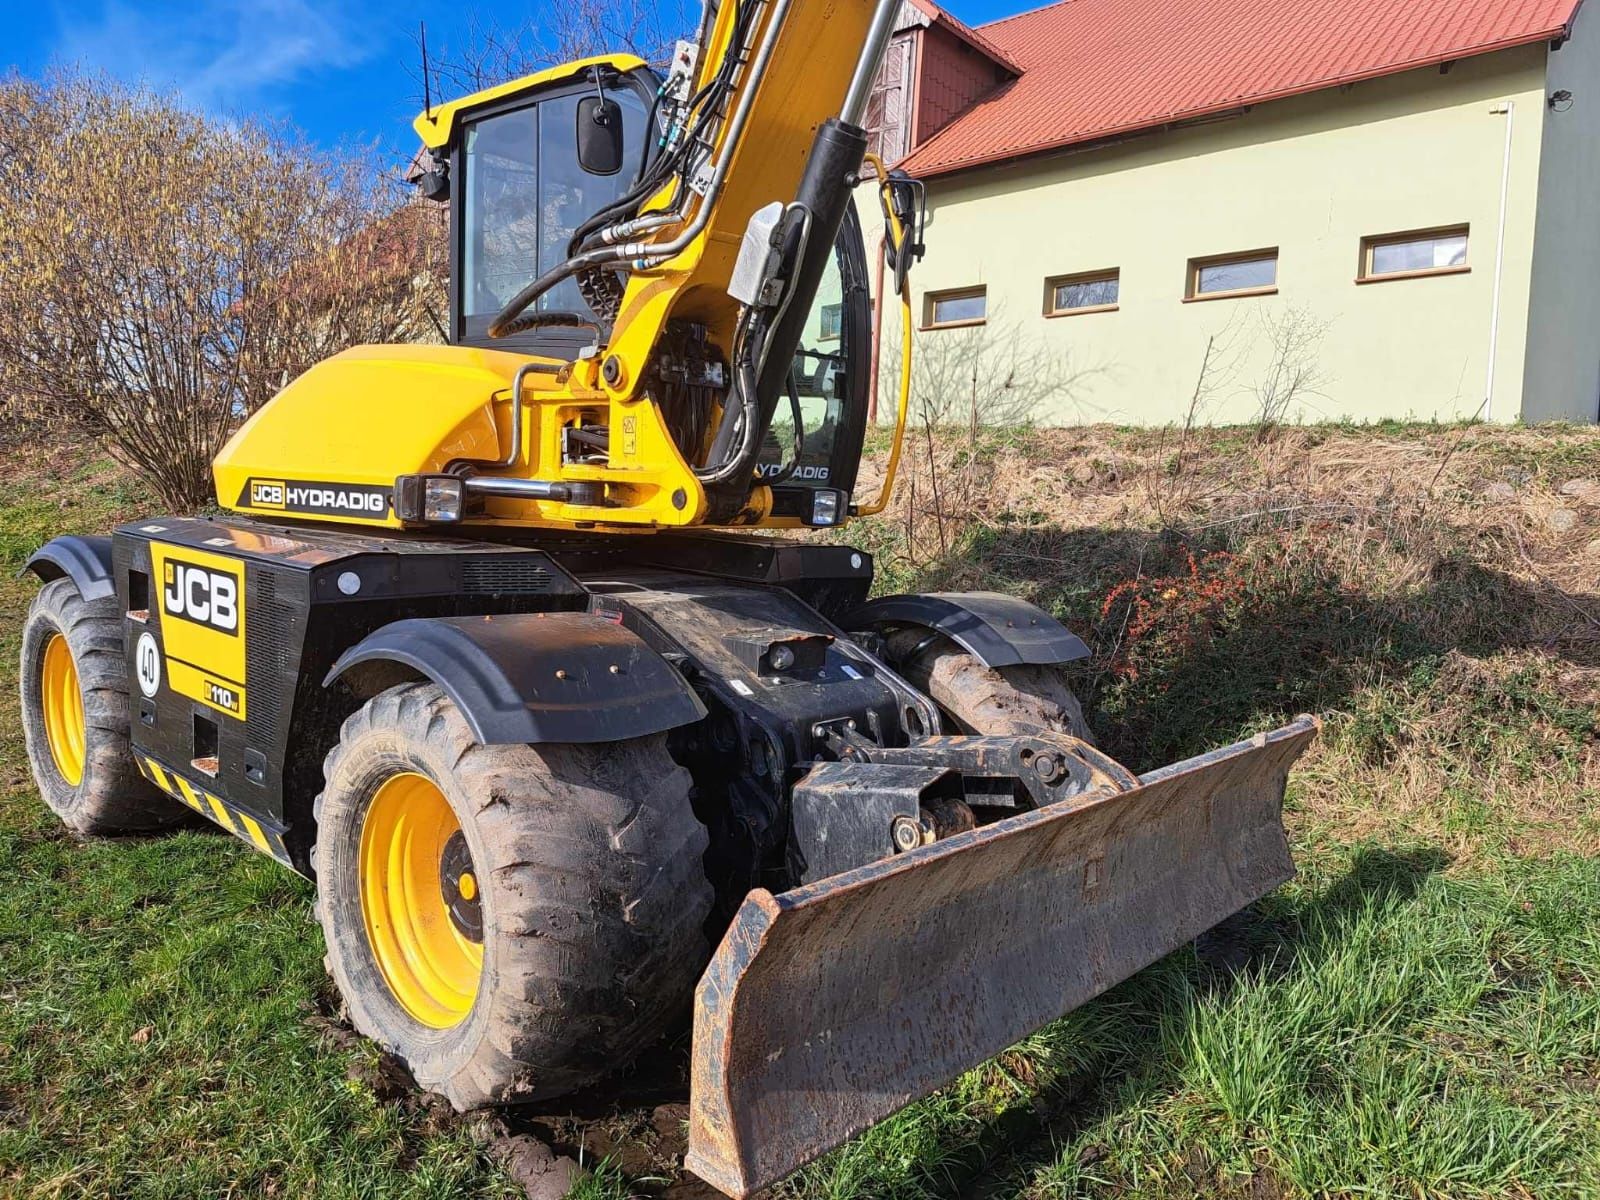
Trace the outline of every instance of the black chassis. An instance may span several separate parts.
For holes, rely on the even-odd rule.
[[[880,658],[883,633],[908,626],[951,639],[991,664],[1070,661],[1087,653],[1081,642],[1036,607],[999,595],[900,597],[866,603],[874,572],[870,556],[846,546],[715,533],[467,538],[222,518],[157,518],[120,527],[111,539],[61,538],[39,550],[26,568],[45,579],[68,575],[104,596],[110,582],[123,610],[130,679],[143,634],[165,643],[162,583],[152,572],[151,545],[241,563],[245,613],[244,720],[162,685],[152,697],[132,685],[134,751],[147,775],[174,795],[308,877],[322,762],[346,717],[379,690],[407,680],[432,679],[452,695],[483,742],[604,741],[661,734],[695,780],[694,806],[713,836],[707,862],[726,917],[752,885],[780,890],[885,857],[898,849],[891,829],[899,818],[923,824],[952,799],[996,816],[1079,794],[1120,771],[1088,748],[1032,739],[946,736],[940,711]]]

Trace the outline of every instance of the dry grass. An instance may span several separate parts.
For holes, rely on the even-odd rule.
[[[1024,593],[1060,614],[1096,651],[1080,683],[1107,744],[1145,769],[1306,710],[1327,718],[1329,731],[1296,780],[1294,819],[1308,839],[1422,836],[1464,863],[1483,853],[1539,854],[1600,851],[1600,753],[1595,740],[1596,699],[1600,696],[1600,431],[1443,428],[1153,431],[1092,429],[950,436],[913,452],[909,485],[871,540],[893,587],[996,588]]]
[[[1300,879],[1225,925],[1220,969],[1203,956],[1174,955],[954,1086],[894,1118],[808,1175],[796,1194],[853,1200],[948,1196],[1265,1196],[1470,1197],[1595,1195],[1600,1179],[1595,1080],[1600,1077],[1600,925],[1600,447],[1600,431],[1393,427],[1260,430],[955,432],[913,454],[914,479],[887,520],[847,531],[875,552],[885,589],[989,588],[1025,594],[1059,614],[1093,649],[1076,682],[1103,745],[1140,770],[1223,744],[1306,711],[1325,718],[1325,734],[1291,779],[1287,813]]]

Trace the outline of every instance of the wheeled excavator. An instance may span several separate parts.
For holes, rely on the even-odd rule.
[[[450,211],[449,344],[354,347],[312,368],[244,422],[213,463],[221,516],[160,516],[44,545],[27,565],[43,582],[23,629],[21,682],[28,754],[43,799],[79,834],[155,831],[196,813],[312,881],[330,969],[353,1023],[460,1110],[559,1096],[613,1073],[692,1012],[689,1168],[732,1197],[767,1186],[1201,934],[1293,875],[1280,811],[1289,769],[1316,733],[1311,719],[1139,776],[1097,750],[1062,672],[1089,650],[1040,608],[996,593],[873,596],[872,557],[822,532],[883,509],[893,485],[910,393],[910,281],[924,235],[921,188],[868,154],[864,115],[900,0],[711,0],[664,72],[622,54],[580,60],[428,109],[414,123],[426,149],[419,188]],[[885,311],[899,301],[903,345],[898,416],[882,487],[859,489],[875,325],[857,193],[884,223]]]

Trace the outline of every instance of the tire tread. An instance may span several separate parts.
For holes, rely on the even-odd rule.
[[[405,1058],[421,1085],[442,1093],[459,1109],[553,1096],[596,1081],[660,1038],[686,1006],[709,951],[703,929],[713,896],[701,862],[708,840],[689,803],[690,775],[669,757],[662,736],[603,745],[485,746],[476,744],[455,705],[432,683],[407,683],[382,693],[349,717],[325,762],[326,789],[318,799],[318,915],[329,943],[334,974],[358,1028]],[[485,1018],[473,1044],[451,1051],[408,1054],[408,1036],[384,1015],[392,1000],[371,994],[371,979],[349,968],[359,930],[344,928],[326,891],[339,870],[329,849],[350,832],[360,798],[346,787],[376,745],[407,747],[447,772],[490,861],[476,866],[494,889],[495,912],[488,936],[498,939],[499,976],[477,1003]]]

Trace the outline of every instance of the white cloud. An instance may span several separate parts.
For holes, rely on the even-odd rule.
[[[205,111],[238,113],[274,107],[275,93],[315,72],[357,64],[377,49],[377,38],[362,25],[346,0],[199,0],[193,3],[130,4],[117,0],[104,0],[97,14],[88,6],[76,6],[64,15],[55,58],[161,88],[176,88],[190,104]]]

